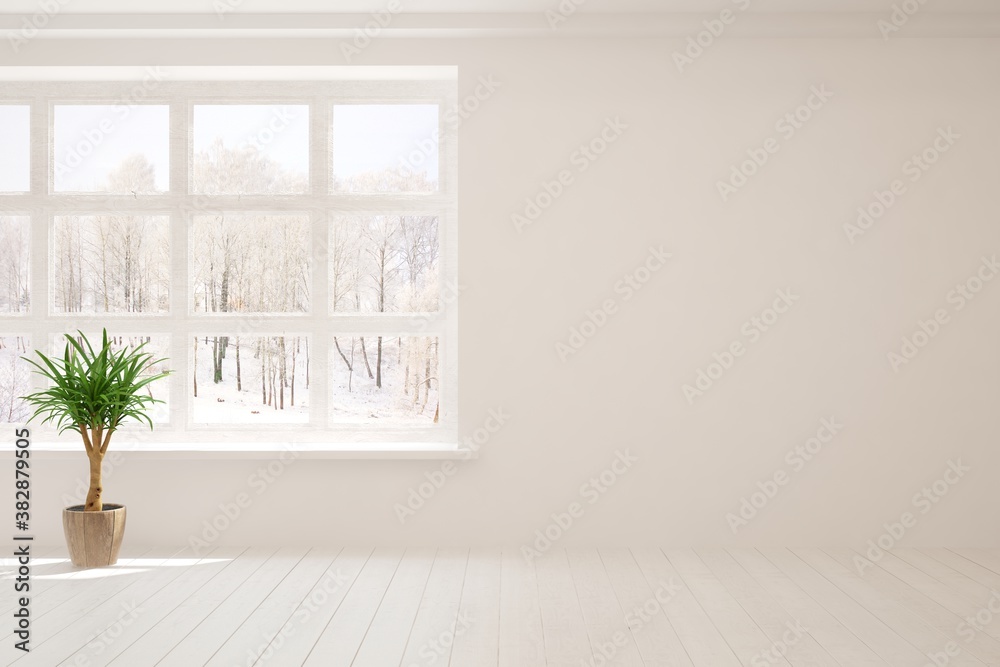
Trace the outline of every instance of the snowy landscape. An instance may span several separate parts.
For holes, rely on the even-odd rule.
[[[30,222],[27,216],[0,216],[0,281],[0,313],[22,313],[28,310],[30,303]]]
[[[334,336],[334,345],[330,357],[330,423],[359,423],[395,425],[427,425],[438,421],[439,353],[437,339],[422,337],[379,337]]]
[[[96,216],[58,216],[54,223],[51,261],[53,265],[52,290],[55,311],[66,313],[160,313],[169,311],[169,218],[164,216],[100,215]]]
[[[56,313],[165,314],[170,312],[171,224],[188,224],[188,300],[194,315],[311,313],[312,270],[316,261],[327,262],[331,315],[437,312],[439,305],[440,220],[434,215],[332,215],[327,247],[314,247],[310,218],[291,205],[288,213],[202,210],[181,223],[164,214],[57,215],[50,233],[48,306]],[[310,417],[310,386],[317,371],[329,385],[327,413],[332,424],[421,425],[439,421],[439,344],[436,338],[401,335],[329,335],[327,331],[268,334],[240,323],[176,333],[189,340],[187,356],[149,369],[154,374],[167,365],[183,373],[150,386],[151,396],[167,401],[171,383],[183,382],[191,401],[190,422],[207,425],[307,424]],[[269,105],[196,105],[192,192],[208,195],[294,194],[309,192],[308,107]],[[438,181],[437,139],[438,109],[436,105],[336,105],[333,124],[333,190],[365,194],[436,191]],[[72,163],[59,171],[56,190],[139,194],[165,191],[167,156],[161,135],[168,121],[160,107],[117,120],[122,131],[88,156],[70,156],[101,119],[102,107],[68,107],[56,112],[56,153]],[[30,219],[0,215],[0,313],[26,313],[30,297]],[[0,340],[0,419],[20,420],[28,415],[17,397],[30,390],[29,368],[19,359],[27,340],[8,335]],[[171,356],[167,335],[115,337],[115,349],[145,342],[157,358]],[[315,344],[328,345],[326,370],[310,366]],[[152,412],[156,423],[170,423],[170,405],[157,405]],[[65,344],[60,331],[49,339],[49,351],[60,354]],[[93,342],[100,332],[87,331]]]
[[[211,335],[192,338],[192,363],[191,392],[193,403],[192,421],[197,424],[222,424],[246,427],[269,423],[307,423],[309,419],[309,338],[297,336]]]
[[[193,403],[193,421],[198,424],[222,424],[245,427],[257,424],[303,424],[309,422],[310,388],[312,377],[310,343],[306,336],[261,336],[211,335],[192,339],[192,364],[191,391]],[[438,344],[436,338],[363,336],[333,336],[329,371],[330,418],[331,424],[358,424],[413,425],[434,423],[438,406]]]
[[[29,336],[0,336],[0,423],[23,423],[30,415],[29,406],[19,398],[30,391],[30,366],[19,358],[32,354]]]

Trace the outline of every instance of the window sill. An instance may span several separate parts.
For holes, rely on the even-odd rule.
[[[353,447],[342,445],[300,444],[282,447],[261,443],[233,442],[222,446],[218,443],[190,443],[182,445],[149,445],[139,449],[129,448],[109,449],[108,456],[116,453],[140,460],[179,459],[183,460],[198,459],[204,460],[261,459],[293,458],[298,459],[385,460],[462,460],[478,458],[478,451],[435,443],[399,443]],[[53,442],[33,442],[30,447],[32,458],[52,459],[85,458],[85,453],[81,445]],[[0,452],[13,452],[13,447],[7,445],[0,447]]]

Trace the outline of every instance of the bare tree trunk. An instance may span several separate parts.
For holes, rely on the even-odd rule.
[[[376,376],[376,386],[381,389],[382,386],[382,375],[381,371],[382,355],[382,336],[378,336],[377,343],[377,353]]]
[[[278,410],[278,402],[275,396],[275,381],[277,373],[277,369],[272,359],[270,364],[269,375],[270,384],[269,395],[269,405],[273,405],[274,409]]]
[[[354,341],[352,337],[351,353],[352,351],[351,362],[349,365],[349,378],[348,389],[350,393],[352,391],[353,377],[353,370],[354,352],[355,350]]]
[[[101,253],[102,275],[102,293],[103,298],[104,312],[109,312],[109,289],[107,271],[108,267],[107,262],[107,244],[102,229],[101,236]]]
[[[291,367],[290,390],[290,402],[292,408],[295,404],[295,383],[296,361],[299,339],[296,339],[292,349],[292,362]]]
[[[218,337],[213,337],[213,382],[217,384],[222,382],[222,357],[220,341]]]
[[[219,309],[223,312],[228,312],[229,294],[229,284],[230,272],[228,264],[228,260],[226,258],[223,272],[220,292]]]
[[[306,362],[306,389],[309,389],[310,383],[309,345],[309,340],[307,337],[305,340]]]
[[[369,361],[367,355],[365,344],[364,337],[360,337],[361,350],[365,365],[368,375],[369,379],[374,379],[374,376],[370,367]]]
[[[279,393],[280,409],[284,410],[284,392],[286,380],[286,352],[285,337],[283,336],[279,338],[279,352],[280,356],[279,361],[280,376],[279,377]]]
[[[130,290],[132,267],[131,248],[131,244],[126,237],[125,262],[123,284],[124,299],[125,301],[124,308],[127,312],[133,310],[133,305],[130,296]]]
[[[262,400],[262,405],[267,405],[266,370],[266,354],[264,338],[261,338],[259,342],[261,365],[261,378]]]
[[[415,368],[414,374],[413,385],[414,394],[413,392],[413,405],[415,406],[419,400],[421,383],[419,373]]]
[[[340,348],[338,339],[335,335],[334,338],[335,346],[339,354],[350,372],[353,370],[353,365],[351,361],[349,361]],[[353,338],[352,340],[352,359],[353,357]]]
[[[237,388],[238,392],[242,391],[241,378],[241,368],[240,351],[239,338],[237,338],[235,342],[236,368],[236,374]]]
[[[193,381],[194,397],[196,398],[198,395],[197,370],[197,363],[198,341],[196,336],[194,342],[194,354],[193,377]]]
[[[427,404],[432,380],[430,375],[431,371],[431,357],[430,342],[428,342],[427,356],[425,363],[425,383],[424,394],[421,411],[423,414],[423,408],[425,408]]]

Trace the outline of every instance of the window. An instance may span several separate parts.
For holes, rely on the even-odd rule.
[[[0,175],[0,423],[22,423],[28,413],[19,397],[41,382],[20,358],[34,349],[62,350],[64,333],[98,334],[107,326],[116,346],[148,345],[175,373],[152,389],[166,404],[157,407],[153,433],[133,425],[118,435],[151,449],[268,449],[291,445],[305,450],[457,448],[457,311],[441,291],[457,279],[456,248],[457,210],[455,129],[443,120],[457,102],[453,69],[361,68],[329,68],[333,74],[304,80],[247,80],[243,75],[226,80],[102,81],[69,75],[72,85],[41,80],[8,82],[0,91],[0,138],[6,150]],[[56,441],[55,430],[36,427],[36,441]]]

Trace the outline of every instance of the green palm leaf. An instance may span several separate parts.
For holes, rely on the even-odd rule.
[[[158,359],[144,350],[146,342],[129,349],[113,350],[106,328],[102,335],[101,346],[97,351],[84,334],[78,330],[78,336],[65,335],[67,343],[61,357],[50,357],[36,350],[40,362],[30,358],[22,358],[34,367],[33,372],[45,378],[50,384],[49,388],[23,397],[35,410],[29,421],[40,418],[42,423],[55,423],[60,433],[70,430],[80,432],[99,429],[105,433],[112,432],[129,419],[146,423],[152,428],[153,423],[146,410],[162,400],[141,393],[148,385],[169,375],[170,371],[150,375],[151,369],[168,360]]]

